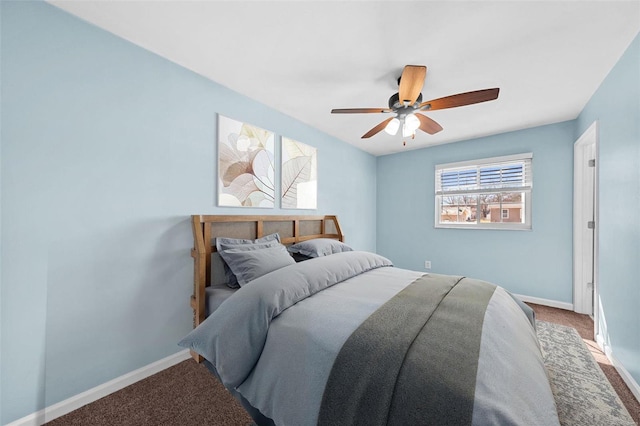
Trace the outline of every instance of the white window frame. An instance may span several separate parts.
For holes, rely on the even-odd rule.
[[[501,217],[503,219],[509,219],[509,209],[502,208]]]
[[[533,157],[533,153],[523,153],[514,155],[495,157],[460,162],[441,164],[435,166],[435,207],[434,228],[476,229],[513,230],[532,230],[532,200],[533,178],[532,171],[533,167],[532,163]],[[441,204],[441,200],[443,196],[452,195],[479,195],[483,193],[495,193],[498,192],[522,192],[524,195],[524,223],[516,222],[500,222],[482,223],[478,220],[470,223],[440,222]],[[523,186],[511,187],[499,187],[488,190],[483,189],[444,191],[439,189],[439,176],[442,170],[470,167],[483,167],[502,163],[515,162],[520,162],[527,163],[525,170],[525,181]]]

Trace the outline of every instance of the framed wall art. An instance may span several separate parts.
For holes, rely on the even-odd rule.
[[[305,144],[286,137],[282,137],[282,169],[281,181],[282,199],[282,208],[297,209],[317,209],[317,186],[318,182],[317,169],[317,149]]]
[[[218,115],[218,205],[229,207],[248,207],[273,208],[275,197],[274,140],[274,133],[267,130],[220,115]]]

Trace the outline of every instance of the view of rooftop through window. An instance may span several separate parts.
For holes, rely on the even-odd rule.
[[[525,155],[520,158],[501,158],[478,160],[475,165],[470,163],[436,166],[436,202],[437,208],[436,227],[479,227],[530,228],[527,205],[531,189],[531,158]]]

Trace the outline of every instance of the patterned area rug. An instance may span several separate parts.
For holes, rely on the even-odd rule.
[[[560,325],[541,321],[537,321],[537,333],[541,346],[543,358],[550,378],[551,387],[555,398],[561,425],[566,426],[591,425],[604,425],[635,426],[634,422],[609,382],[575,329]]]

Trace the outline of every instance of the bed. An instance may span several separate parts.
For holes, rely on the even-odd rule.
[[[560,423],[535,333],[535,322],[532,311],[500,286],[470,278],[423,273],[394,267],[390,260],[373,253],[357,251],[346,245],[336,216],[197,216],[192,217],[194,240],[194,294],[190,300],[194,311],[194,329],[179,344],[190,349],[195,360],[204,364],[244,406],[258,425],[428,424],[475,425],[552,425]],[[240,288],[232,289],[219,283],[228,279],[235,273]],[[292,253],[302,257],[293,261]]]

